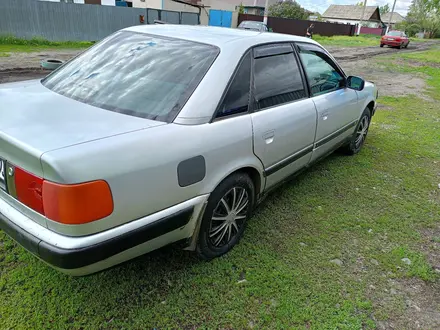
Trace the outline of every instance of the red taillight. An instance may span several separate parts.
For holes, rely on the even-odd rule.
[[[22,203],[50,219],[65,224],[82,224],[98,220],[110,215],[113,211],[113,201],[111,191],[109,186],[106,181],[101,180],[78,184],[65,185],[47,181],[20,168],[15,167],[15,186],[17,199]]]
[[[16,167],[15,170],[15,187],[18,200],[22,203],[36,211],[44,215],[44,209],[43,204],[42,193],[43,179],[32,174],[20,168]]]

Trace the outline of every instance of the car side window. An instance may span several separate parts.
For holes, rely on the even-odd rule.
[[[313,47],[299,46],[299,54],[307,76],[311,91],[312,96],[316,96],[334,91],[345,86],[345,78],[331,59],[322,51],[317,47]]]
[[[254,63],[254,88],[255,110],[259,110],[286,103],[301,99],[306,97],[306,92],[298,64],[292,52],[292,53],[256,58]]]
[[[219,109],[216,116],[218,118],[248,112],[250,84],[251,62],[251,55],[249,51],[244,57],[240,64],[238,69],[227,91]]]

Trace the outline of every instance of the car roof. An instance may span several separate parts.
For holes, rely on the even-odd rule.
[[[263,32],[248,30],[229,28],[206,26],[193,26],[166,24],[159,24],[155,25],[141,25],[130,27],[123,30],[127,31],[131,31],[139,33],[143,33],[175,38],[214,45],[222,49],[228,48],[241,49],[247,49],[255,45],[273,42],[284,42],[289,41],[293,42],[298,41],[312,43],[317,43],[307,38],[285,34],[281,34],[270,32]]]

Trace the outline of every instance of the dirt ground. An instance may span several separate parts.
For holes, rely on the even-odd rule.
[[[425,80],[421,77],[419,77],[409,74],[390,72],[389,68],[377,64],[375,58],[379,56],[393,55],[399,52],[415,52],[427,50],[436,45],[440,44],[438,41],[430,41],[421,43],[413,43],[406,49],[371,47],[350,48],[346,47],[326,47],[329,51],[336,59],[348,75],[355,75],[360,76],[367,80],[375,83],[378,87],[380,95],[387,96],[404,96],[410,94],[414,94],[423,95],[423,91],[426,87]]]

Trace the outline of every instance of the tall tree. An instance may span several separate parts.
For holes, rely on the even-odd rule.
[[[440,29],[440,0],[412,0],[407,16],[406,25],[418,26],[431,37],[435,37],[439,33]]]
[[[273,17],[277,17],[295,19],[299,19],[299,20],[308,18],[309,12],[300,6],[297,2],[291,1],[282,1],[284,2],[279,2],[270,6],[268,10],[268,15]]]
[[[380,6],[379,9],[381,15],[388,13],[392,10],[390,10],[390,6],[388,3],[383,6]]]

